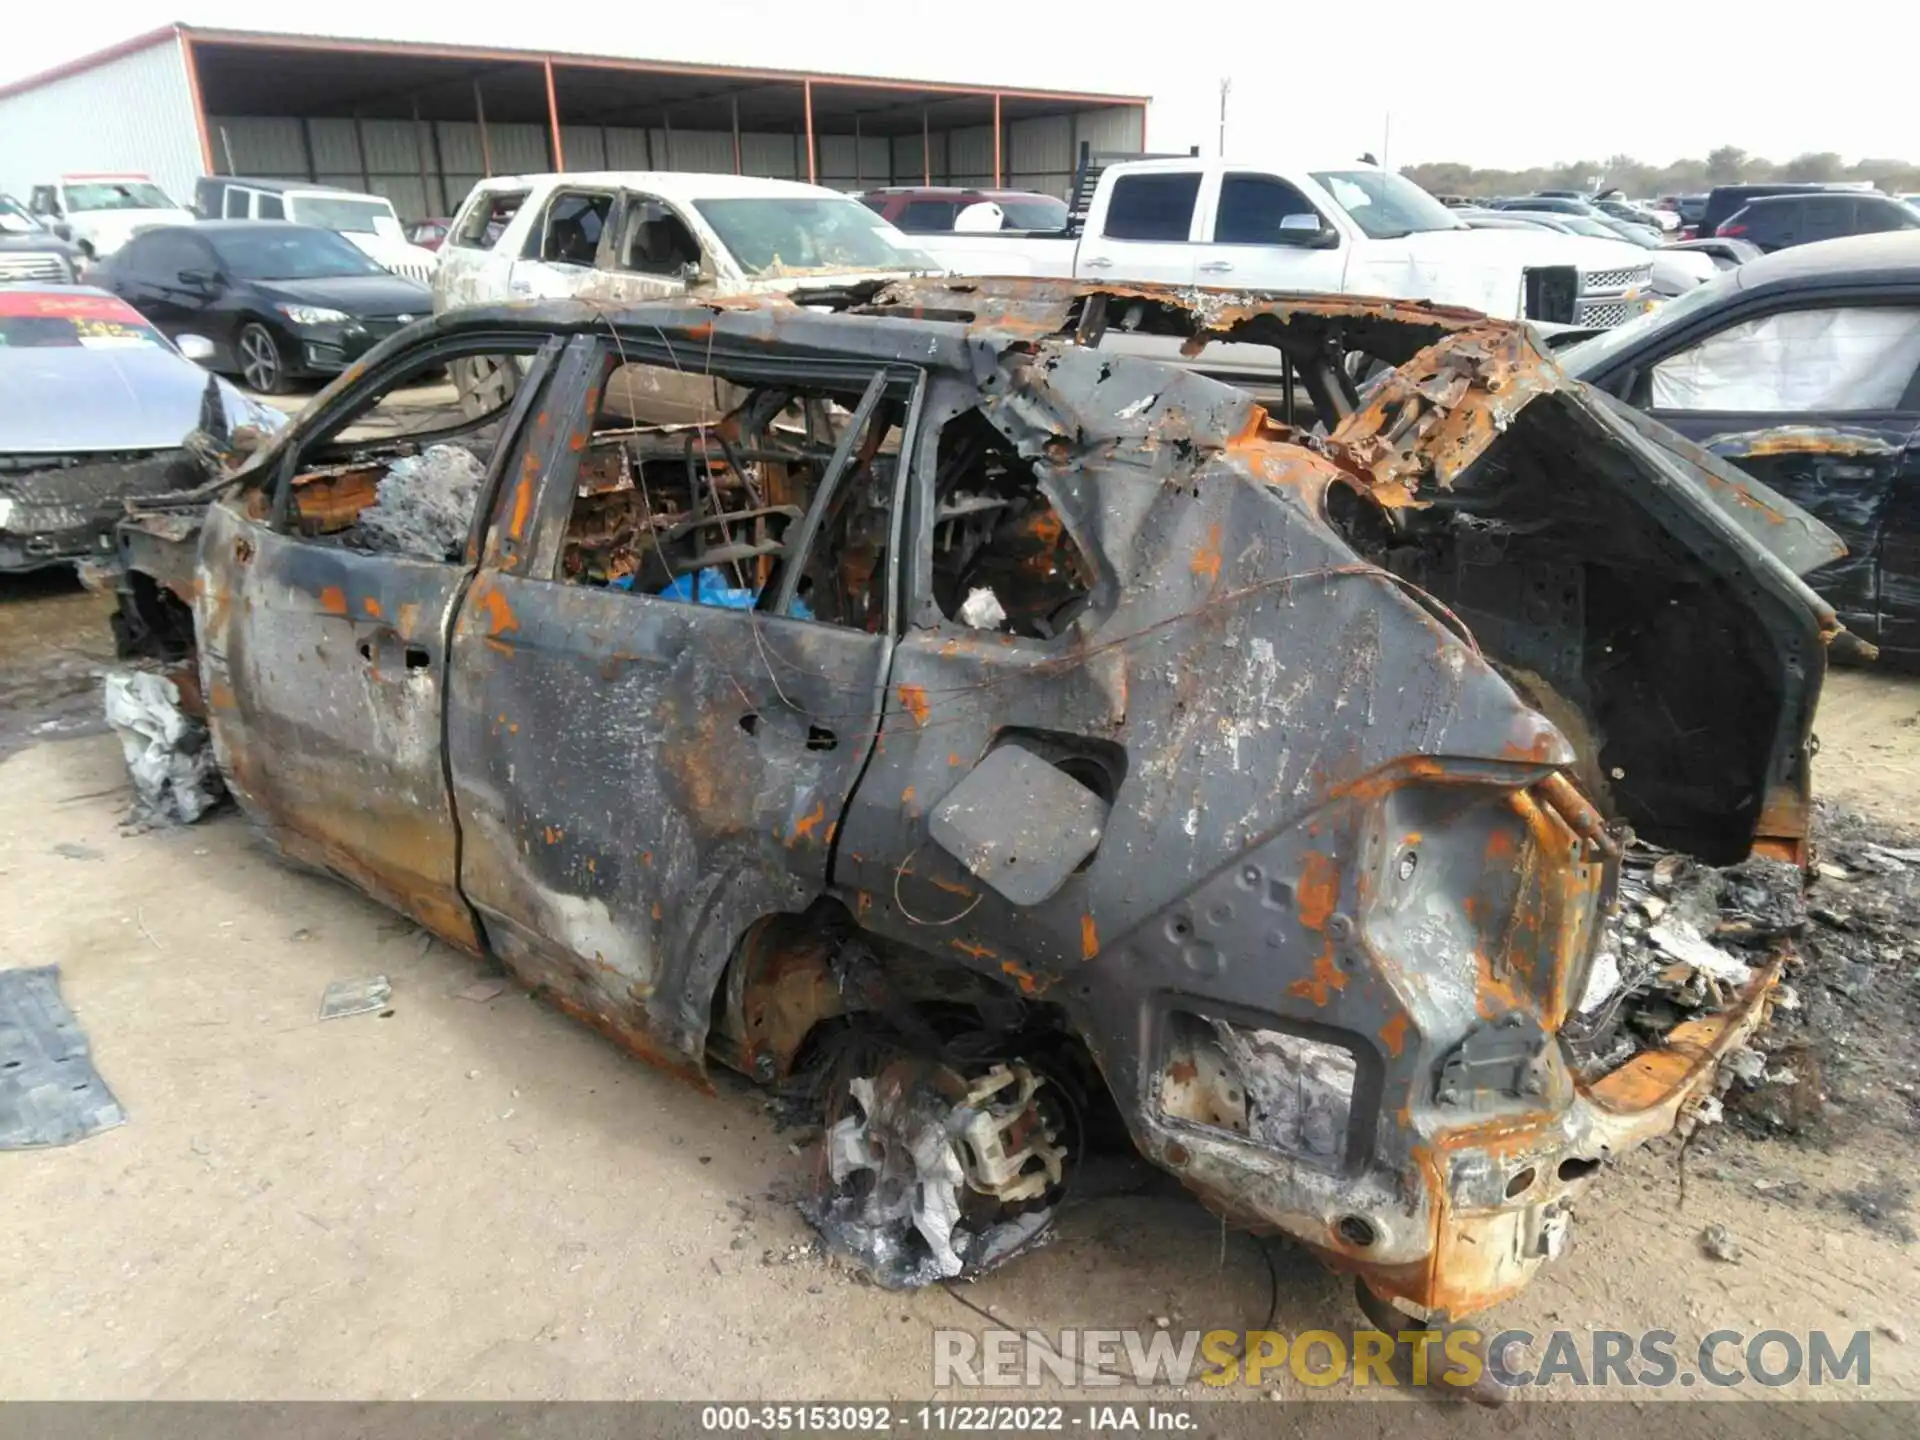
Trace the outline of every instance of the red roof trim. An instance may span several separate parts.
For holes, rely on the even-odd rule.
[[[176,37],[191,43],[330,52],[341,54],[384,54],[612,69],[638,73],[706,75],[799,84],[808,79],[820,84],[853,88],[890,89],[986,97],[996,92],[1008,98],[1081,103],[1091,106],[1146,106],[1152,97],[947,82],[612,57],[573,53],[399,41],[370,40],[198,27],[177,22],[0,88],[1,99],[89,70]]]
[[[92,70],[125,56],[149,49],[176,38],[183,28],[175,23],[158,28],[27,77],[0,86],[0,100],[29,91],[66,78]]]

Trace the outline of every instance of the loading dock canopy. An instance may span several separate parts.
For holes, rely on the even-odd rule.
[[[1082,140],[1096,150],[1135,150],[1143,147],[1145,97],[1026,90],[515,51],[324,39],[179,27],[197,83],[209,168],[215,172],[317,181],[387,194],[404,215],[447,214],[483,175],[548,170],[661,169],[733,172],[805,180],[851,189],[888,184],[1002,184],[1066,195]]]

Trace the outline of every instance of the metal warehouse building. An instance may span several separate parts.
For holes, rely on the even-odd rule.
[[[385,195],[405,219],[450,214],[477,179],[490,174],[605,169],[704,171],[807,180],[850,190],[888,184],[1008,185],[1066,195],[1083,141],[1099,152],[1144,149],[1146,97],[1054,92],[470,47],[307,37],[172,25],[0,89],[0,189],[24,199],[31,186],[76,172],[143,172],[188,204],[199,175],[224,174],[311,181]]]

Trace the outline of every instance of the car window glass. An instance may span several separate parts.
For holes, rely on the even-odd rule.
[[[908,233],[938,233],[951,231],[958,207],[952,201],[918,200],[907,204],[896,222],[898,228]]]
[[[873,632],[885,624],[886,553],[899,466],[900,430],[911,395],[910,380],[889,383],[850,446],[850,458],[807,554],[792,551],[837,447],[856,418],[870,374],[832,382],[770,386],[620,357],[609,368],[590,442],[581,458],[575,498],[561,550],[558,578],[565,583],[736,610],[771,609],[788,567],[796,573],[792,617]]]
[[[137,238],[139,242],[132,254],[123,257],[121,263],[131,274],[166,284],[175,284],[181,271],[197,269],[212,272],[216,267],[210,255],[190,237],[178,234],[160,233]]]
[[[1887,306],[1786,311],[1730,326],[1652,368],[1648,404],[1655,410],[1718,411],[1763,414],[1876,411],[1896,407],[1920,364],[1920,308]]]
[[[459,248],[490,249],[512,221],[527,198],[528,190],[489,192],[476,198],[457,229],[450,237],[448,243]]]
[[[1855,227],[1856,233],[1872,233],[1908,229],[1920,229],[1920,214],[1907,204],[1895,201],[1881,201],[1863,198],[1857,202],[1858,206]]]
[[[618,262],[621,269],[677,280],[685,278],[688,267],[697,267],[701,258],[700,246],[683,219],[669,207],[658,200],[637,196],[630,198],[625,215],[625,233],[620,249]]]
[[[462,559],[486,472],[505,433],[512,398],[481,415],[466,416],[446,375],[446,355],[408,369],[372,393],[338,421],[306,441],[292,461],[294,477],[290,509],[295,532],[317,541],[350,549],[444,562]]]
[[[1113,187],[1104,226],[1104,234],[1110,238],[1147,241],[1186,241],[1189,237],[1201,178],[1197,172],[1161,174],[1145,173],[1120,176]]]
[[[603,192],[559,191],[549,202],[537,240],[537,257],[548,262],[584,266],[593,265],[602,233],[613,206],[613,195]]]
[[[1270,175],[1233,173],[1223,176],[1215,223],[1214,238],[1217,243],[1272,244],[1282,241],[1282,221],[1289,216],[1309,216],[1316,230],[1322,223],[1312,204],[1291,184]]]
[[[350,242],[329,231],[294,225],[278,226],[262,225],[209,230],[211,241],[220,258],[222,268],[234,277],[252,280],[289,280],[381,275],[387,273]]]
[[[255,217],[262,219],[279,220],[285,218],[285,205],[282,197],[276,194],[262,193],[255,197]]]
[[[249,202],[252,193],[236,187],[228,187],[225,194],[223,213],[225,218],[249,218]]]

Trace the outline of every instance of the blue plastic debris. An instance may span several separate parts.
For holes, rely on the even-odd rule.
[[[695,574],[679,576],[657,593],[660,598],[744,610],[754,610],[761,591],[730,584],[727,574],[717,567],[706,567]],[[793,617],[811,620],[814,616],[805,601],[795,596],[790,613]],[[610,582],[610,588],[631,589],[634,577],[628,575]]]

